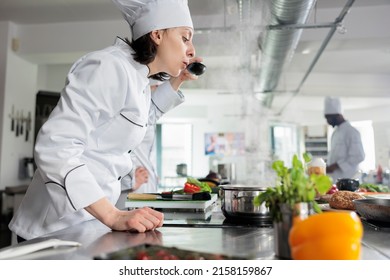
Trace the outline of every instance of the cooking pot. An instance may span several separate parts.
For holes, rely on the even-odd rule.
[[[342,179],[337,179],[336,185],[338,189],[338,190],[347,191],[352,191],[352,192],[356,191],[359,187],[360,184],[358,179],[344,178],[340,178]]]
[[[264,203],[259,206],[255,206],[253,202],[255,197],[266,190],[266,188],[258,186],[234,185],[220,185],[221,209],[224,215],[227,219],[232,220],[247,222],[256,222],[273,224],[269,213],[269,209],[265,205]]]
[[[383,199],[370,198],[366,199],[361,199],[353,200],[354,205],[356,209],[356,211],[360,216],[368,221],[374,221],[390,223],[390,199]]]

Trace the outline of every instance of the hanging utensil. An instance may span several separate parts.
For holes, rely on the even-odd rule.
[[[20,133],[22,136],[24,128],[23,127],[24,118],[23,115],[23,110],[21,111],[20,126]]]
[[[25,141],[28,142],[29,138],[29,133],[31,129],[31,112],[28,112],[28,116],[26,120],[26,130]]]
[[[16,116],[16,137],[20,136],[19,135],[19,111],[17,111]]]
[[[15,127],[15,121],[14,108],[14,104],[12,107],[12,111],[10,116],[11,118],[11,131],[14,131]]]

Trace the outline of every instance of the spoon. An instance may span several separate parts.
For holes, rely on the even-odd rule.
[[[198,76],[203,74],[206,70],[206,66],[203,64],[199,62],[193,62],[187,66],[187,69],[191,74],[196,75]]]

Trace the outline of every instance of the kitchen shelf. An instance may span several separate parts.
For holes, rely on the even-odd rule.
[[[320,126],[313,128],[305,127],[305,148],[306,152],[310,153],[313,157],[319,157],[324,158],[325,162],[328,154],[328,143],[326,126]]]

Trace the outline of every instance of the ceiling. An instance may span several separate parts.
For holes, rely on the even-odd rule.
[[[282,112],[286,106],[302,106],[303,99],[308,100],[319,97],[336,94],[354,101],[349,103],[354,107],[367,106],[367,102],[374,106],[390,105],[390,32],[388,28],[390,24],[390,0],[356,0],[343,21],[343,27],[337,30],[315,64],[312,71],[308,71],[310,65],[329,31],[329,28],[313,28],[304,30],[290,62],[285,66],[275,93],[274,106]],[[197,33],[193,39],[198,55],[203,57],[208,69],[207,75],[202,76],[194,86],[201,88],[219,88],[222,96],[239,93],[241,84],[249,81],[236,73],[242,66],[242,59],[246,52],[242,52],[241,33],[233,29],[240,23],[237,0],[188,0]],[[20,24],[29,24],[123,19],[111,0],[0,0],[0,21],[10,21]],[[242,0],[252,2],[251,21],[255,26],[249,31],[251,39],[247,44],[252,73],[251,78],[257,79],[262,55],[258,48],[258,37],[265,27],[261,10],[266,0]],[[312,12],[308,23],[315,24],[333,22],[340,13],[347,0],[317,0],[316,8]],[[323,103],[313,106],[313,110],[320,109]],[[310,75],[304,80],[305,73]],[[302,81],[303,85],[296,91]]]

